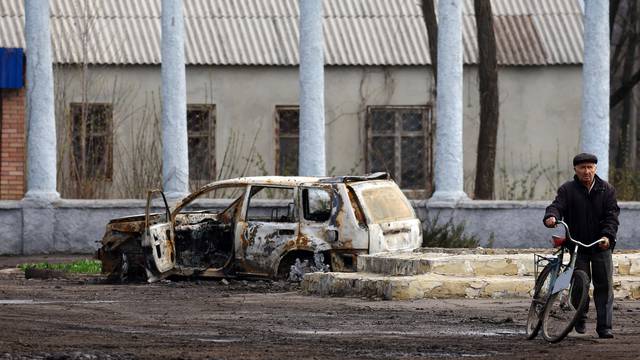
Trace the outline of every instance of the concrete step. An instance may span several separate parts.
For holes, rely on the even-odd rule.
[[[355,273],[313,273],[305,275],[301,287],[305,293],[326,296],[375,298],[387,300],[409,300],[427,298],[467,298],[490,297],[527,297],[533,286],[533,277],[526,278],[499,276],[495,276],[490,279],[481,279],[474,277],[446,276],[435,274],[427,274],[408,276],[387,276],[378,274],[357,272]]]
[[[449,276],[492,276],[496,275],[513,276],[534,276],[534,253],[551,255],[552,251],[547,249],[521,251],[505,249],[420,249],[419,251],[395,253],[383,253],[371,255],[362,255],[358,257],[358,272],[363,272],[397,276],[428,274],[433,274]],[[627,252],[613,254],[614,275],[630,276],[640,276],[640,252]]]
[[[306,274],[301,286],[304,293],[323,296],[352,297],[391,300],[410,300],[428,298],[525,298],[531,297],[534,281],[533,276],[505,276],[501,275],[483,276],[449,276],[432,273],[408,276],[389,276],[371,273],[333,273],[314,273]],[[630,276],[614,276],[614,297],[640,299],[640,277]]]

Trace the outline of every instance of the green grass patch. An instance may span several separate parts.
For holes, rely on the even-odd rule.
[[[52,264],[47,262],[37,263],[29,263],[17,265],[19,269],[25,270],[28,268],[44,269],[49,270],[55,270],[72,273],[91,274],[97,274],[101,272],[101,262],[97,260],[80,260],[69,263],[56,263]]]

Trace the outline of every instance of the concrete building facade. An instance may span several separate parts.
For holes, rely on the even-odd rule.
[[[160,92],[160,0],[144,0],[137,3],[87,3],[62,0],[52,2],[51,14],[58,152],[58,190],[65,198],[140,198],[146,188],[161,186],[162,143],[156,119],[162,114]],[[225,2],[184,0],[187,109],[191,187],[219,178],[248,175],[297,173],[299,134],[298,29],[299,8],[295,0],[243,1],[244,7],[234,7]],[[419,6],[412,0],[356,2],[324,0],[326,173],[331,174],[359,173],[388,170],[412,198],[428,198],[434,190],[434,139],[437,120],[428,39]],[[578,150],[581,101],[582,13],[578,0],[548,1],[526,3],[510,0],[494,0],[500,79],[500,123],[496,169],[496,196],[500,199],[545,199],[567,175],[570,155]],[[463,0],[462,4],[463,88],[463,178],[465,192],[472,196],[479,114],[476,73],[477,50],[472,0]],[[0,7],[0,46],[24,46],[21,18],[24,13],[22,0],[9,0]]]
[[[570,158],[579,148],[581,69],[577,66],[547,66],[543,67],[500,69],[501,113],[498,142],[496,187],[498,197],[514,199],[526,188],[510,189],[510,184],[529,176],[537,198],[548,198],[553,188],[570,174]],[[278,173],[278,146],[282,140],[278,126],[278,112],[288,108],[297,109],[299,90],[296,68],[273,68],[268,71],[259,67],[187,67],[187,106],[206,106],[214,111],[210,123],[214,128],[210,133],[215,156],[215,176],[266,175]],[[329,174],[363,173],[373,170],[367,162],[368,132],[372,109],[424,108],[428,115],[429,127],[425,145],[427,153],[434,154],[435,118],[430,69],[422,67],[326,67],[326,134],[327,170]],[[104,197],[127,198],[133,195],[125,189],[138,170],[141,157],[147,160],[149,166],[157,165],[160,154],[159,139],[155,120],[160,113],[159,95],[160,85],[159,67],[148,66],[107,67],[89,67],[92,80],[87,92],[90,103],[112,105],[113,176],[111,180],[102,182]],[[465,190],[471,195],[479,124],[476,67],[467,66],[464,75],[464,122],[463,126]],[[82,70],[70,67],[60,67],[56,72],[56,89],[65,95],[65,99],[58,97],[58,127],[60,131],[59,144],[64,144],[70,104],[82,103],[81,85]],[[232,151],[236,155],[234,161],[249,162],[249,168],[243,173],[244,166],[238,166],[231,172],[229,155]],[[417,198],[428,196],[425,190],[414,192]],[[63,159],[67,146],[63,145],[58,149]],[[427,169],[427,174],[432,174],[432,154]],[[538,172],[543,170],[544,174],[533,181]],[[148,153],[136,153],[141,147]],[[154,171],[147,166],[143,171]],[[427,190],[432,183],[425,183]],[[192,178],[194,187],[198,181]]]
[[[38,51],[27,49],[26,59],[49,69],[53,65],[54,90],[44,95],[55,95],[53,110],[43,111],[35,125],[54,125],[33,135],[29,126],[29,184],[43,182],[48,201],[0,201],[0,254],[26,254],[56,252],[91,252],[108,218],[141,211],[145,190],[162,185],[162,169],[169,164],[165,148],[173,130],[161,124],[163,110],[160,56],[160,0],[85,2],[51,0],[52,61],[37,57]],[[414,0],[387,1],[323,0],[324,64],[324,137],[327,175],[388,171],[412,199],[421,219],[434,219],[443,214],[456,222],[468,222],[467,230],[488,245],[510,247],[529,247],[544,236],[537,214],[545,207],[543,202],[488,202],[463,200],[459,203],[430,198],[434,191],[435,134],[439,115],[428,42],[420,8]],[[247,175],[296,175],[299,164],[300,131],[299,12],[297,0],[234,1],[184,0],[187,145],[190,187],[216,180]],[[571,176],[570,159],[579,149],[582,76],[582,13],[579,0],[543,0],[532,2],[493,0],[500,73],[500,112],[496,188],[498,199],[549,199],[558,185]],[[462,46],[455,54],[462,68],[462,101],[455,95],[456,108],[462,105],[462,141],[447,141],[438,149],[456,148],[454,193],[461,194],[460,187],[471,196],[478,134],[477,52],[473,0],[464,0],[460,3]],[[24,47],[24,3],[20,0],[0,2],[0,47]],[[621,247],[638,247],[635,225],[621,230]],[[40,137],[58,153],[38,155]],[[638,211],[637,204],[623,204],[626,220]],[[18,135],[8,147],[25,148]],[[460,112],[456,112],[455,135],[460,136]],[[19,167],[8,166],[10,176],[19,176]],[[23,91],[16,91],[13,100],[19,104]],[[7,117],[17,114],[8,106]]]

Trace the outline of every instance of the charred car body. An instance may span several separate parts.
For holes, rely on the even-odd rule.
[[[420,246],[422,239],[421,225],[411,205],[399,188],[385,173],[357,177],[248,177],[213,182],[184,198],[171,211],[161,191],[149,191],[145,214],[110,220],[96,256],[102,261],[103,270],[110,278],[122,280],[144,278],[151,282],[171,275],[224,277],[233,276],[287,277],[293,264],[297,262],[335,271],[356,271],[357,256],[361,254],[413,249]],[[154,195],[164,200],[160,206],[164,211],[151,213]]]

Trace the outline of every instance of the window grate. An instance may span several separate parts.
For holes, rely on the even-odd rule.
[[[299,107],[295,106],[278,106],[276,109],[276,122],[275,126],[276,132],[276,174],[286,176],[294,176],[298,175],[299,139]]]
[[[373,106],[368,108],[367,117],[367,157],[366,170],[370,173],[381,171],[388,172],[404,191],[413,192],[417,196],[426,196],[432,193],[432,137],[431,108],[427,106]]]
[[[214,105],[194,104],[189,104],[187,108],[188,153],[189,165],[189,177],[193,180],[203,180],[208,182],[215,180],[216,165],[215,156],[215,128],[216,122]]]
[[[90,180],[111,180],[113,171],[113,146],[112,123],[113,112],[111,104],[93,103],[71,103],[70,107],[71,111],[71,134],[72,150],[71,154],[72,168],[79,179]]]

